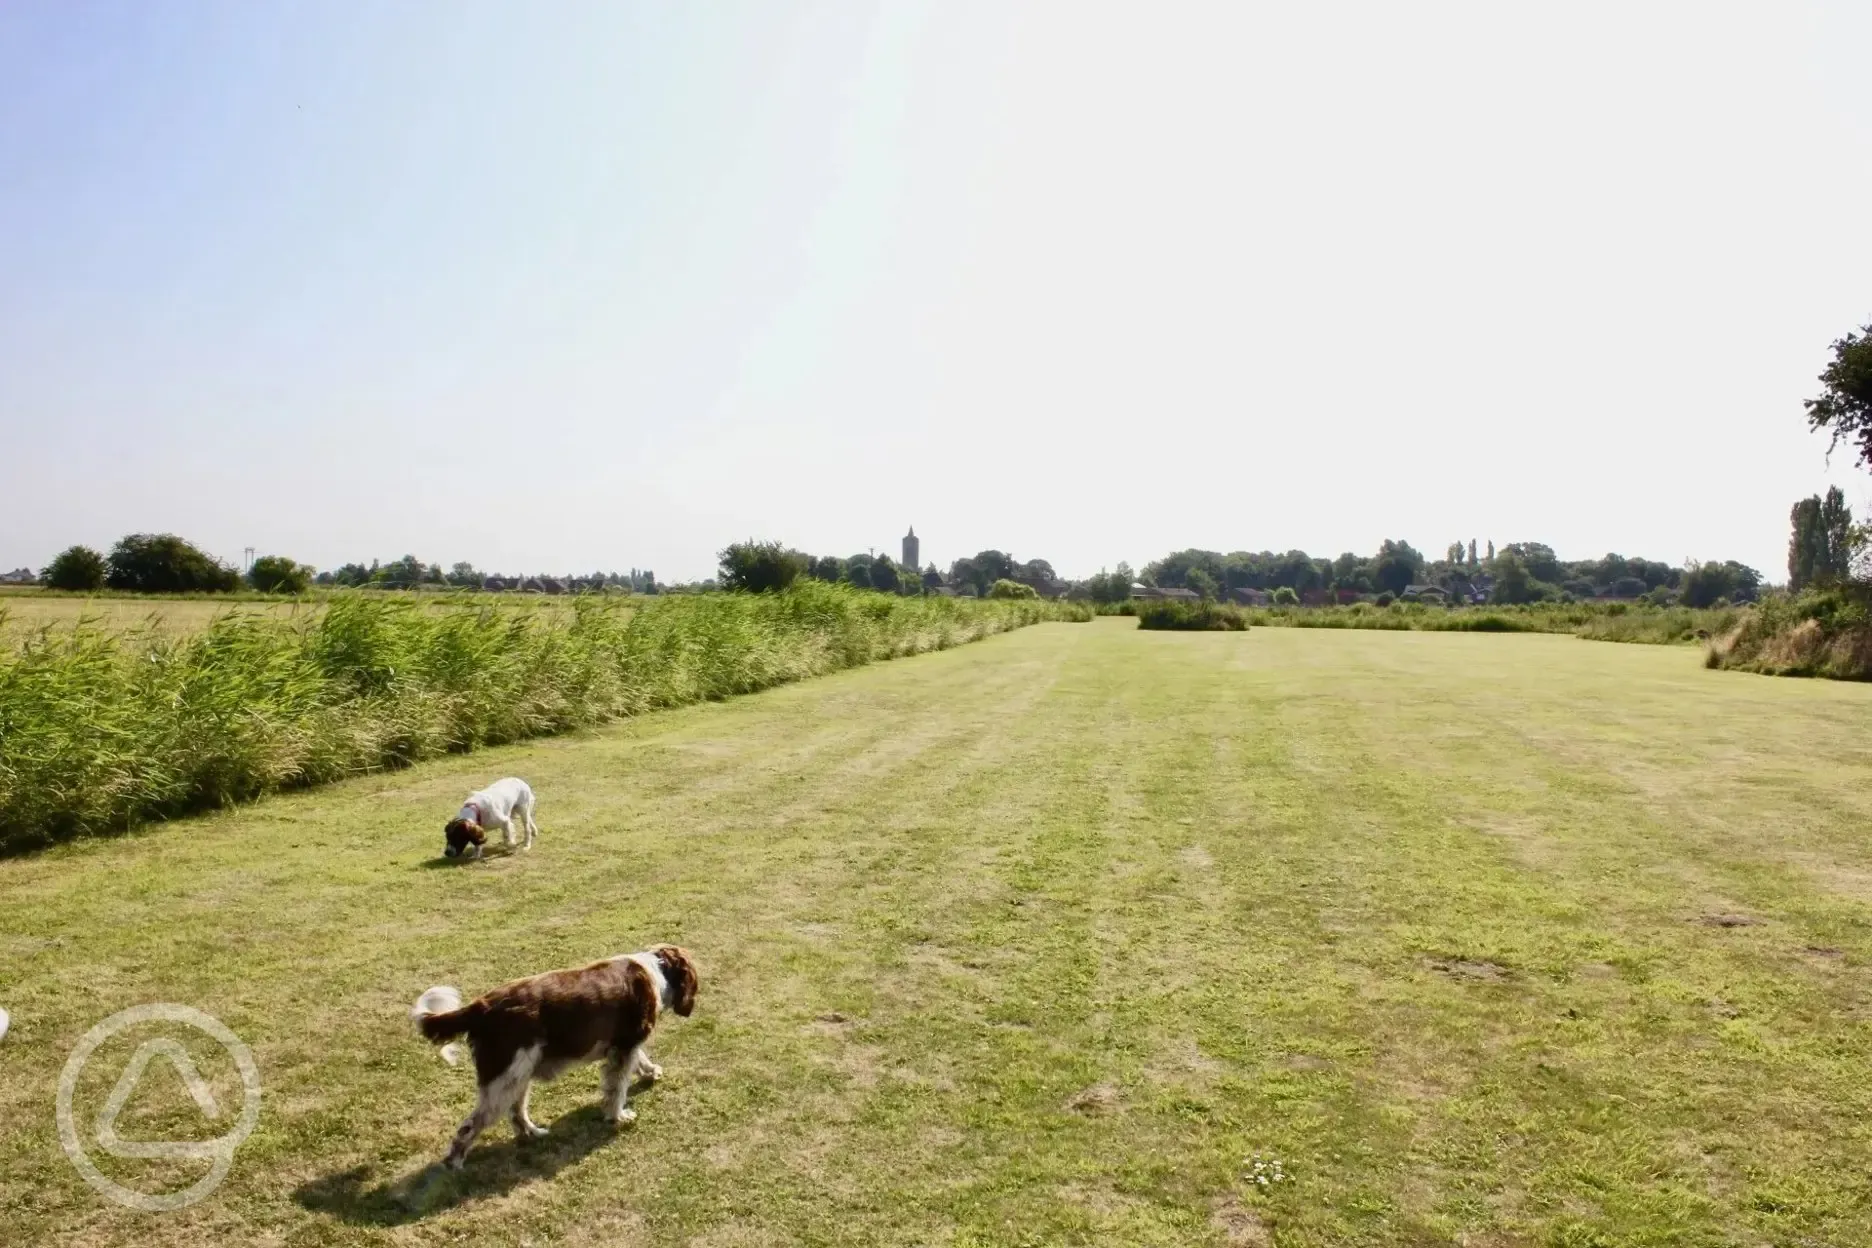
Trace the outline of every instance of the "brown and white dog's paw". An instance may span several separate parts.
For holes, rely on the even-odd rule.
[[[549,1129],[534,1123],[528,1123],[522,1128],[516,1130],[516,1137],[525,1140],[536,1140],[549,1136]]]
[[[647,1061],[640,1064],[638,1072],[641,1077],[651,1082],[660,1081],[664,1073],[663,1069],[660,1065]]]
[[[607,1115],[607,1119],[613,1127],[622,1127],[634,1123],[637,1116],[635,1109],[626,1107],[620,1110],[615,1116]]]

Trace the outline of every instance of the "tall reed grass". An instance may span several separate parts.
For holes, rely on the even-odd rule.
[[[1411,631],[1522,632],[1570,634],[1593,640],[1657,644],[1684,642],[1732,628],[1744,613],[1736,609],[1657,608],[1623,603],[1584,602],[1454,608],[1414,603],[1395,603],[1382,607],[1367,603],[1328,607],[1279,607],[1248,610],[1249,621],[1256,626]]]
[[[17,647],[0,647],[0,853],[10,853],[440,755],[588,726],[651,710],[740,694],[875,661],[958,645],[1061,615],[1048,603],[891,597],[809,582],[781,594],[668,596],[652,604],[585,597],[563,612],[518,612],[470,602],[450,611],[387,596],[333,597],[323,613],[295,620],[231,611],[197,633],[107,628],[93,621],[41,630]]]
[[[1799,596],[1771,595],[1728,630],[1712,635],[1707,654],[1707,665],[1775,675],[1808,676],[1857,681],[1872,680],[1872,587],[1859,585],[1810,591]]]

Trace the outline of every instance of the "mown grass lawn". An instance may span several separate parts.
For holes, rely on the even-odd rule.
[[[0,1234],[7,1244],[1249,1244],[1684,1245],[1872,1243],[1872,843],[1872,689],[1708,672],[1691,649],[1605,645],[1553,636],[1261,629],[1244,634],[1150,634],[1107,621],[1050,626],[582,736],[502,749],[0,865],[0,1001],[14,1016],[0,1051]],[[705,971],[697,1014],[659,1034],[666,1083],[635,1098],[639,1122],[615,1137],[596,1119],[596,1069],[576,1071],[533,1097],[550,1139],[522,1148],[498,1125],[453,1179],[431,1168],[471,1101],[471,1078],[414,1038],[405,1013],[420,990],[443,981],[467,989],[664,940],[689,944]],[[64,1160],[53,1125],[54,1088],[70,1049],[105,1014],[150,1000],[207,1009],[250,1043],[264,1079],[261,1121],[219,1192],[176,1214],[134,1214],[101,1201]],[[541,841],[533,855],[438,868],[441,823],[468,788],[512,772],[539,790]],[[154,1077],[122,1134],[185,1133],[194,1105]],[[102,1048],[78,1094],[96,1112],[135,1040]],[[1292,1182],[1254,1183],[1254,1157],[1279,1160]],[[107,1161],[108,1174],[148,1181],[147,1163]],[[225,1109],[239,1091],[204,1058]]]

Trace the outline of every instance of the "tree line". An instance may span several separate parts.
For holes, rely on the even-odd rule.
[[[946,591],[971,593],[979,596],[1025,597],[1067,588],[1046,559],[1020,561],[998,550],[986,550],[953,562],[945,576],[933,562],[921,571],[903,566],[885,554],[865,553],[845,557],[813,556],[776,541],[751,540],[731,544],[719,552],[719,573],[713,585],[735,592],[774,592],[804,578],[890,593],[910,595]]]
[[[1412,587],[1432,587],[1461,601],[1517,604],[1601,597],[1683,601],[1690,605],[1709,605],[1719,600],[1742,601],[1756,596],[1764,580],[1759,572],[1734,560],[1677,565],[1614,553],[1592,559],[1563,561],[1547,543],[1530,541],[1480,546],[1476,539],[1450,542],[1438,558],[1429,557],[1406,541],[1387,538],[1373,554],[1344,553],[1331,559],[1299,550],[1225,553],[1196,549],[1172,552],[1135,574],[1124,563],[1085,582],[1094,600],[1116,601],[1130,594],[1133,577],[1148,587],[1192,589],[1207,598],[1219,598],[1235,590],[1290,591],[1300,600],[1321,595],[1399,597]]]
[[[313,585],[402,589],[430,586],[553,593],[611,591],[657,594],[659,587],[652,571],[632,569],[627,573],[594,572],[586,576],[490,576],[461,561],[446,570],[410,555],[385,563],[349,563],[325,572],[277,554],[257,557],[244,574],[174,534],[135,534],[124,537],[107,554],[76,544],[57,555],[40,573],[41,583],[63,591],[90,592],[106,589],[137,593],[230,593],[245,586],[259,592],[294,595],[306,593]]]

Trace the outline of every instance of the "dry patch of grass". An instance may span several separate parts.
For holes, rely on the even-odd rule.
[[[0,1002],[14,1014],[0,1069],[0,1220],[18,1243],[667,1244],[1651,1245],[1872,1242],[1862,1123],[1872,1119],[1872,936],[1861,896],[1822,877],[1871,870],[1872,765],[1861,742],[1872,689],[1705,671],[1681,649],[1583,646],[1568,637],[1269,629],[1240,634],[1140,634],[1119,622],[1038,627],[965,648],[398,773],[0,864]],[[410,1034],[408,1002],[433,982],[480,987],[662,939],[682,940],[704,964],[699,1009],[655,1042],[667,1079],[633,1098],[639,1122],[615,1134],[598,1119],[589,1069],[540,1089],[532,1112],[553,1134],[523,1147],[496,1126],[457,1177],[432,1168],[471,1098],[470,1080]],[[265,1080],[262,1119],[222,1189],[193,1210],[145,1216],[104,1204],[63,1161],[51,1124],[52,1088],[77,1037],[110,1011],[155,999],[206,1008],[251,1044]],[[470,787],[506,772],[526,776],[541,794],[539,849],[467,867],[436,867],[440,821]],[[170,1091],[133,1110],[138,1131],[182,1130],[191,1106]],[[80,1088],[96,1111],[110,1072]],[[1271,1157],[1291,1181],[1260,1183]]]

